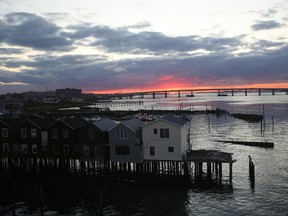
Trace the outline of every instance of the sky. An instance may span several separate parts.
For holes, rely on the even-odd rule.
[[[288,88],[288,0],[176,0],[68,0],[0,0],[0,94],[15,92],[54,90],[60,88],[81,88],[83,92],[104,93],[135,92],[153,90],[162,90],[228,87],[279,87]]]

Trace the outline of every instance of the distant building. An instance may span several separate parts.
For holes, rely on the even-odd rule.
[[[62,99],[63,99],[80,98],[82,95],[82,89],[74,89],[70,88],[67,88],[63,89],[56,89],[56,97],[58,97]]]
[[[11,101],[13,102],[6,102],[5,105],[5,114],[12,115],[19,115],[23,113],[23,103],[21,102],[15,102]]]

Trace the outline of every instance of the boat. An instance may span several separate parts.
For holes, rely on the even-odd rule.
[[[194,97],[194,95],[193,94],[190,94],[186,95],[186,97]]]
[[[225,93],[219,93],[218,96],[229,96]]]

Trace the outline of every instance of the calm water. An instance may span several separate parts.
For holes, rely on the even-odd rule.
[[[140,107],[123,107],[119,109],[179,109],[181,105],[185,109],[197,110],[221,108],[233,113],[238,113],[265,114],[265,126],[261,127],[261,123],[250,123],[225,115],[218,117],[214,115],[195,115],[191,121],[191,141],[194,149],[216,149],[233,153],[233,158],[237,160],[233,167],[233,188],[191,188],[179,185],[124,183],[108,182],[89,179],[53,176],[43,179],[33,177],[14,180],[14,187],[16,191],[12,197],[11,190],[11,181],[5,177],[1,177],[0,194],[0,215],[11,215],[10,206],[14,200],[17,215],[28,215],[39,214],[40,199],[39,186],[43,185],[44,206],[45,214],[50,215],[163,215],[288,215],[288,135],[287,131],[288,119],[288,96],[283,93],[277,93],[273,97],[270,92],[261,96],[251,93],[247,96],[239,95],[224,97],[218,97],[214,94],[198,94],[194,98],[178,97],[170,95],[166,99],[162,96],[155,99],[148,98],[144,99],[144,105]],[[273,141],[275,145],[273,149],[268,149],[238,145],[234,145],[216,142],[216,140],[233,140]],[[248,155],[251,155],[255,165],[255,188],[251,187],[248,175]],[[223,165],[223,173],[228,174],[228,166]]]

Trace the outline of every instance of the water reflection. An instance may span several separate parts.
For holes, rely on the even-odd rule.
[[[200,202],[203,196],[210,200],[222,198],[220,199],[224,200],[233,198],[233,187],[229,184],[224,184],[220,187],[206,185],[199,186],[187,185],[177,182],[164,184],[160,182],[147,183],[143,182],[123,182],[106,180],[95,177],[87,177],[71,175],[48,175],[44,176],[26,176],[10,178],[2,178],[0,182],[1,197],[0,204],[7,207],[1,207],[1,215],[12,215],[14,208],[16,215],[26,215],[41,214],[41,208],[46,215],[66,215],[148,215],[191,215],[195,204],[195,198]],[[41,187],[44,191],[41,197]]]

